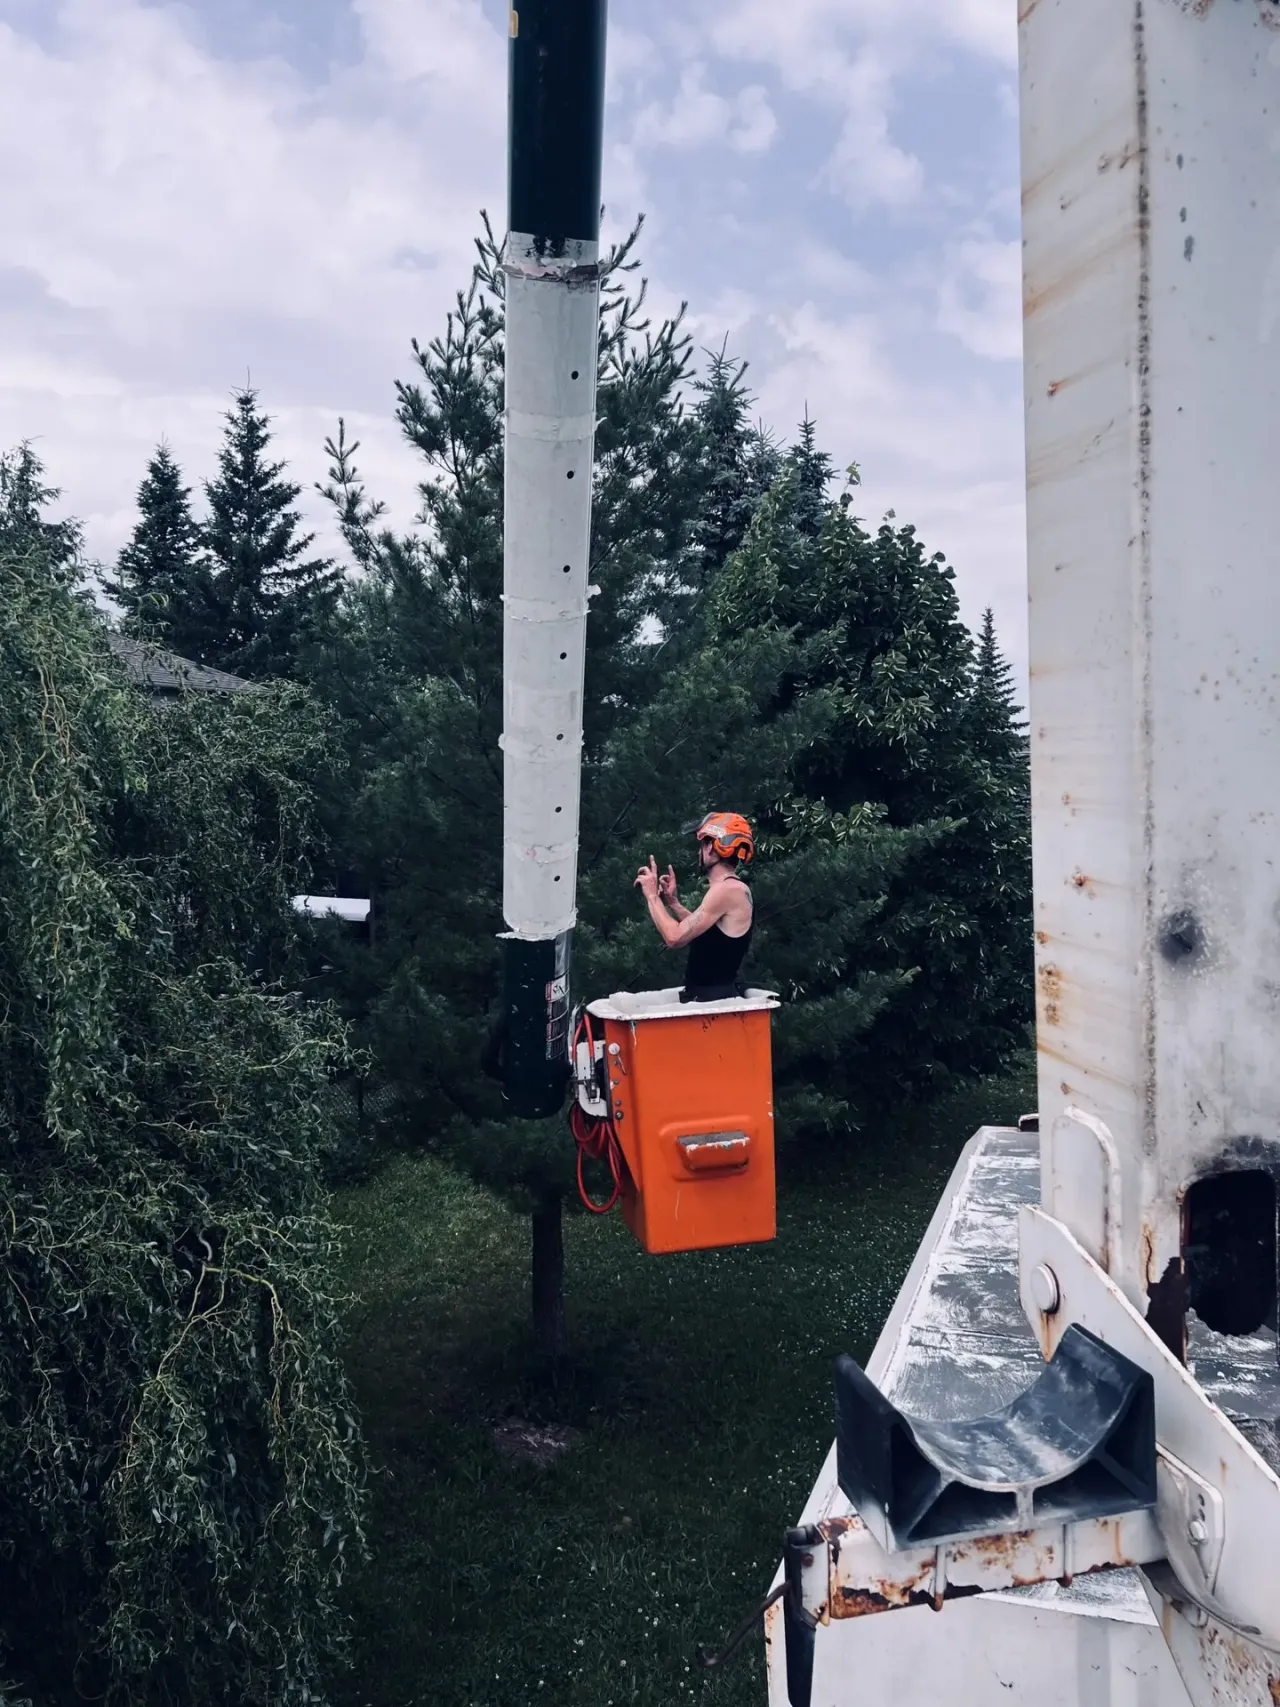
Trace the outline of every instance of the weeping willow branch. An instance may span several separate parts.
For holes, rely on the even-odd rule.
[[[335,1017],[287,998],[297,948],[289,895],[306,887],[315,776],[332,740],[313,704],[297,689],[157,710],[120,674],[94,617],[53,570],[40,539],[0,541],[0,1073],[0,1680],[0,1707],[81,1696],[115,1707],[280,1707],[321,1702],[343,1637],[335,1596],[347,1559],[363,1549],[363,1454],[340,1356],[336,1237],[320,1179],[334,1142],[327,1079],[352,1056]]]

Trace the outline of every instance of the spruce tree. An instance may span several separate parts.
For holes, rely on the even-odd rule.
[[[992,607],[988,606],[983,610],[975,657],[975,698],[993,712],[993,726],[1008,739],[1010,751],[1014,753],[1024,750],[1019,734],[1023,726],[1018,720],[1018,708],[1015,703],[1012,671],[998,645]]]
[[[742,543],[758,506],[781,469],[781,458],[769,435],[750,421],[754,398],[744,381],[748,363],[730,357],[724,344],[719,350],[707,351],[707,368],[694,382],[697,422],[701,438],[698,463],[702,492],[696,529],[696,588],[706,587]]]
[[[530,1213],[539,1339],[548,1355],[558,1355],[557,1257],[563,1197],[573,1186],[573,1151],[563,1123],[509,1122],[498,1088],[479,1074],[480,1046],[497,1001],[502,882],[501,658],[502,654],[502,297],[497,244],[486,227],[474,276],[435,340],[414,347],[416,376],[397,386],[401,430],[423,456],[422,531],[400,537],[380,528],[379,508],[367,500],[353,462],[354,446],[336,443],[330,493],[362,575],[344,598],[339,635],[322,680],[352,733],[348,790],[335,799],[336,858],[360,873],[379,904],[379,943],[372,965],[348,967],[353,1014],[399,1093],[401,1130],[449,1155],[458,1165]],[[680,409],[679,388],[687,368],[687,342],[676,319],[654,328],[644,321],[642,293],[625,290],[631,243],[613,253],[601,317],[599,415],[591,580],[602,589],[593,602],[585,723],[588,773],[610,731],[645,699],[656,648],[642,644],[639,631],[675,561],[686,548],[697,497],[688,468],[697,434]]]
[[[198,618],[203,631],[199,661],[252,678],[302,674],[305,650],[319,637],[335,603],[341,577],[330,560],[307,556],[315,535],[300,533],[301,517],[293,506],[302,488],[286,476],[285,463],[269,459],[270,420],[258,407],[257,392],[245,387],[228,410],[217,479],[205,484],[209,513],[203,539],[212,560],[207,617]]]
[[[114,579],[103,579],[104,590],[124,609],[122,627],[125,633],[148,639],[198,661],[208,648],[212,615],[210,567],[190,505],[190,491],[182,482],[181,469],[163,441],[150,461],[138,492],[139,520],[127,545],[120,551]]]
[[[981,687],[973,640],[960,618],[952,571],[940,554],[927,555],[913,528],[886,520],[872,535],[851,510],[856,469],[838,500],[820,497],[828,466],[815,450],[812,428],[804,429],[791,457],[796,491],[795,527],[785,575],[767,593],[775,616],[806,641],[802,672],[790,680],[778,706],[821,688],[836,694],[841,712],[829,737],[806,758],[799,790],[820,813],[880,812],[888,825],[918,832],[916,849],[888,891],[884,915],[857,965],[867,970],[912,972],[911,982],[887,1006],[866,1038],[864,1059],[847,1053],[827,1081],[834,1091],[865,1107],[1001,1066],[1026,1044],[1030,997],[1030,873],[1025,748],[1016,736],[1011,705]],[[760,594],[745,588],[737,618],[744,621]]]
[[[46,484],[45,467],[28,440],[0,455],[0,547],[24,551],[37,551],[46,571],[61,581],[72,582],[79,567],[83,535],[79,523],[71,519],[51,520],[45,515],[46,508],[60,497],[60,489]]]

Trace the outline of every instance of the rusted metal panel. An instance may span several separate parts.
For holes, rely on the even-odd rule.
[[[1170,0],[1044,0],[1023,19],[1022,48],[1028,546],[1040,1111],[1046,1135],[1070,1104],[1100,1119],[1121,1157],[1117,1279],[1138,1307],[1180,1258],[1180,1193],[1249,1134],[1271,1150],[1270,1168],[1280,1171],[1280,1075],[1274,1071],[1275,1019],[1280,1006],[1280,870],[1275,859],[1280,771],[1280,583],[1264,543],[1280,537],[1280,484],[1258,450],[1274,417],[1280,313],[1280,181],[1272,138],[1279,85],[1273,3],[1185,6]],[[1079,1206],[1096,1201],[1093,1158],[1081,1148],[1079,1180],[1068,1161],[1046,1180],[1046,1200],[1095,1252]]]
[[[1161,1598],[1153,1589],[1151,1597],[1159,1615],[1161,1631],[1180,1672],[1193,1707],[1280,1707],[1280,1653],[1268,1653],[1206,1619],[1196,1620],[1193,1608],[1177,1608],[1172,1600]]]
[[[949,1601],[992,1590],[1007,1590],[1145,1563],[1163,1558],[1163,1546],[1152,1516],[1145,1512],[1065,1526],[1057,1524],[1022,1533],[968,1539],[944,1545],[890,1553],[884,1550],[856,1516],[830,1520],[819,1529],[827,1543],[830,1566],[827,1596],[821,1615],[824,1623],[924,1603],[939,1611]]]

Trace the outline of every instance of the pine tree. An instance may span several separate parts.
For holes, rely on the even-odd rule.
[[[1025,747],[1011,740],[1011,707],[981,688],[972,638],[960,618],[953,573],[940,555],[927,556],[913,528],[883,523],[872,536],[853,515],[849,488],[835,502],[822,499],[820,529],[815,535],[816,473],[826,478],[824,461],[813,461],[813,433],[804,430],[790,460],[797,476],[797,512],[786,573],[769,594],[775,615],[805,641],[804,666],[778,704],[821,688],[836,694],[841,710],[830,737],[805,760],[799,790],[819,813],[881,812],[889,825],[918,832],[916,849],[887,893],[886,909],[859,967],[914,974],[865,1037],[866,1056],[846,1053],[827,1083],[864,1107],[1000,1066],[1026,1044],[1030,998],[1030,876]]]
[[[1016,702],[1011,670],[998,645],[991,607],[984,611],[978,639],[966,735],[975,764],[983,777],[984,810],[976,825],[982,839],[983,887],[978,902],[1001,921],[1003,927],[987,931],[979,945],[978,978],[981,1005],[986,1011],[998,1010],[1002,991],[1016,1002],[1016,1012],[1023,1012],[1031,1002],[1030,793],[1029,747],[1026,726]],[[1009,930],[1008,919],[1022,920],[1022,929]]]
[[[707,351],[708,367],[693,385],[697,398],[696,417],[703,438],[699,463],[703,489],[696,534],[698,553],[698,584],[705,587],[742,544],[758,505],[781,470],[781,457],[767,433],[751,424],[750,413],[755,401],[744,380],[748,363],[729,357],[726,343],[717,351]]]
[[[803,536],[815,537],[821,532],[828,506],[827,491],[833,476],[830,456],[817,447],[816,425],[807,412],[800,425],[798,440],[789,453],[795,479],[793,506],[794,525]]]
[[[857,1125],[860,1103],[842,1066],[863,1059],[863,1040],[879,1014],[907,987],[909,973],[867,964],[887,888],[929,833],[892,826],[874,805],[834,812],[803,796],[798,782],[839,728],[840,700],[822,687],[798,695],[793,686],[811,666],[809,640],[779,615],[800,547],[800,472],[792,465],[761,501],[740,546],[721,568],[698,607],[692,640],[665,674],[651,703],[614,736],[583,818],[578,975],[584,991],[678,985],[684,958],[665,951],[629,884],[648,854],[686,871],[696,863],[688,826],[710,809],[742,811],[756,827],[760,857],[751,872],[757,930],[746,972],[753,983],[780,991],[785,1003],[774,1024],[775,1107],[783,1136],[810,1126]]]
[[[421,532],[401,537],[379,529],[380,509],[366,498],[348,446],[338,439],[329,488],[362,576],[345,598],[325,688],[353,731],[350,796],[335,802],[338,858],[364,876],[380,907],[378,962],[365,977],[352,965],[353,1012],[399,1093],[403,1128],[530,1213],[539,1341],[550,1356],[558,1355],[557,1257],[563,1198],[572,1186],[572,1147],[562,1123],[509,1122],[499,1090],[478,1072],[480,1045],[496,1002],[502,883],[501,657],[502,653],[502,299],[497,244],[486,228],[471,285],[459,297],[441,336],[414,350],[417,374],[398,386],[400,428],[424,458]],[[614,251],[602,312],[596,502],[591,558],[593,643],[586,698],[587,769],[612,728],[644,698],[655,647],[641,645],[639,628],[686,537],[697,499],[679,471],[696,436],[678,407],[687,346],[676,320],[651,329],[642,316],[642,295],[623,289],[631,243]]]
[[[1025,752],[1025,742],[1020,739],[1019,732],[1023,726],[1018,720],[1018,708],[1015,703],[1012,671],[998,645],[992,608],[988,605],[983,612],[976,650],[974,675],[975,701],[990,709],[993,728],[1008,737],[1010,753]]]
[[[72,581],[79,566],[83,536],[79,523],[69,519],[50,521],[43,512],[61,496],[59,489],[46,484],[44,464],[26,440],[17,447],[0,455],[0,547],[16,551],[37,551],[47,571],[60,580]]]
[[[210,512],[203,538],[212,560],[207,618],[198,617],[203,633],[198,659],[249,678],[294,675],[302,672],[304,651],[318,636],[336,601],[341,576],[329,560],[307,556],[315,535],[300,533],[300,514],[292,507],[302,488],[285,476],[285,463],[269,460],[270,420],[258,407],[256,391],[244,388],[228,413],[217,478],[205,487]]]
[[[137,494],[140,517],[129,542],[120,552],[114,579],[102,581],[106,592],[124,609],[123,631],[152,640],[185,656],[198,657],[209,645],[211,586],[209,561],[201,545],[200,530],[191,513],[189,489],[182,483],[181,470],[163,441],[150,461]]]

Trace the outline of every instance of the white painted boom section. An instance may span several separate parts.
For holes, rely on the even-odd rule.
[[[551,939],[574,925],[582,743],[582,714],[589,557],[599,299],[596,244],[571,243],[564,258],[537,257],[531,238],[511,234],[504,262],[506,299],[503,731],[504,777],[504,918],[515,936],[536,940]]]
[[[1097,1258],[1100,1221],[1107,1219],[1117,1279],[1136,1307],[1180,1253],[1179,1192],[1241,1140],[1280,1138],[1280,712],[1280,487],[1271,453],[1280,393],[1280,10],[1273,0],[1042,0],[1021,10],[1025,351],[1039,1101],[1045,1153],[1044,1207],[1069,1223]],[[1063,1113],[1072,1104],[1103,1124],[1115,1144],[1121,1202],[1109,1202],[1105,1141]]]

